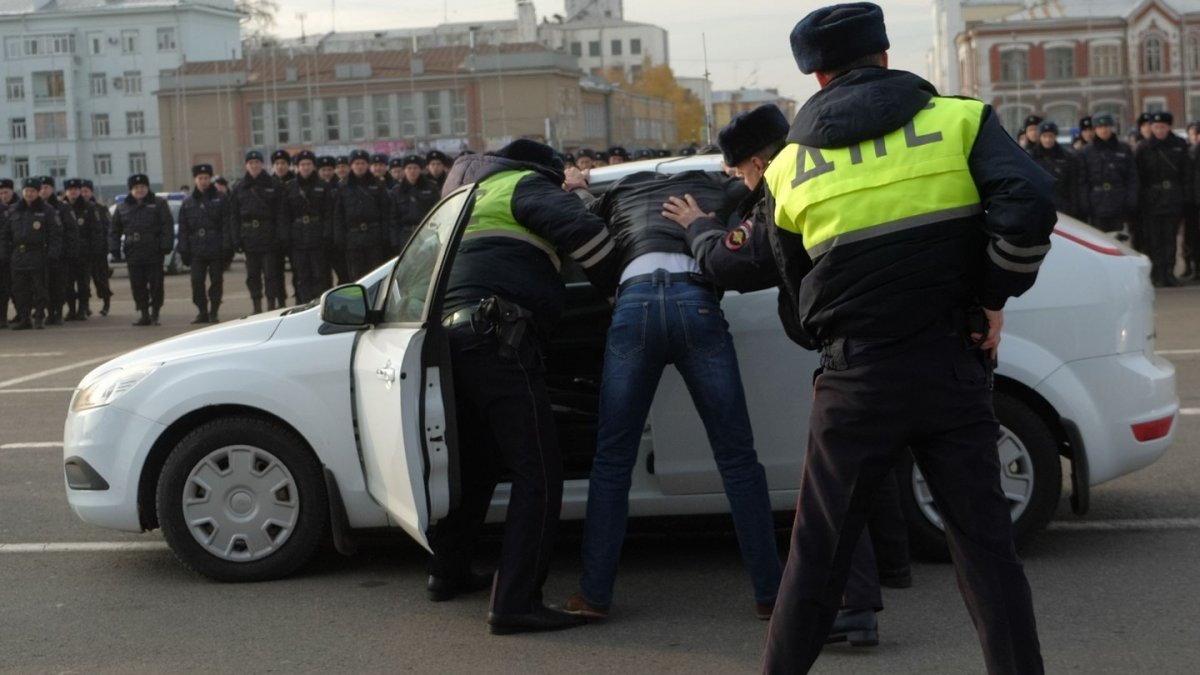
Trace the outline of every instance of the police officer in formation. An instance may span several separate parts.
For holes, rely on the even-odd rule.
[[[11,286],[12,281],[11,264],[11,251],[3,246],[3,236],[8,227],[7,220],[8,211],[15,203],[17,199],[12,179],[5,178],[0,180],[0,329],[7,328],[9,323],[9,306],[12,293]]]
[[[96,218],[98,231],[96,235],[97,245],[89,248],[88,267],[92,282],[96,290],[96,296],[103,302],[99,312],[103,316],[107,316],[110,310],[112,294],[110,286],[110,277],[108,235],[111,224],[111,217],[107,206],[95,198],[93,180],[83,179],[80,195],[92,205]]]
[[[1078,156],[1058,143],[1057,137],[1059,130],[1056,123],[1047,120],[1040,123],[1038,141],[1029,151],[1034,161],[1057,180],[1055,191],[1055,206],[1058,211],[1077,218],[1082,218],[1084,190],[1082,164]]]
[[[425,169],[428,177],[436,183],[440,194],[448,175],[449,168],[452,163],[450,159],[444,152],[435,149],[429,151],[425,158]]]
[[[1185,207],[1191,200],[1191,184],[1192,175],[1187,143],[1172,132],[1173,116],[1168,112],[1156,112],[1151,115],[1149,136],[1138,145],[1135,155],[1139,178],[1142,230],[1145,236],[1152,265],[1151,278],[1155,286],[1177,286],[1181,283],[1174,274],[1177,249],[1176,239],[1183,221]]]
[[[129,192],[124,201],[117,205],[112,221],[109,243],[110,251],[118,258],[123,251],[127,264],[134,302],[140,316],[133,326],[158,325],[160,312],[164,299],[162,258],[173,251],[175,246],[175,226],[167,201],[151,192],[149,177],[144,174],[134,174],[127,181]]]
[[[265,292],[270,310],[276,309],[284,295],[281,271],[277,269],[280,261],[275,253],[284,245],[277,223],[282,187],[275,178],[264,171],[263,154],[255,149],[245,154],[246,173],[231,190],[230,205],[233,220],[232,235],[235,248],[244,252],[247,276],[246,281],[255,314],[263,311],[262,299]]]
[[[370,155],[364,150],[356,150],[350,154],[351,172],[344,183],[338,187],[334,208],[333,237],[338,247],[346,252],[348,278],[357,279],[387,260],[391,250],[390,234],[391,204],[384,181],[369,171]]]
[[[219,323],[219,311],[223,298],[223,275],[226,262],[232,258],[234,246],[229,198],[219,192],[213,183],[213,167],[208,164],[200,164],[192,167],[194,188],[182,204],[179,214],[179,251],[183,264],[189,266],[193,302],[199,311],[191,324]]]
[[[391,163],[389,156],[385,153],[376,153],[370,156],[369,163],[369,169],[372,176],[385,185],[385,189],[389,190],[395,185],[395,179],[389,171]]]
[[[293,266],[293,278],[298,304],[305,304],[319,297],[328,287],[328,266],[326,254],[332,235],[332,221],[335,193],[333,186],[321,180],[317,173],[315,155],[309,151],[302,151],[296,157],[298,172],[295,178],[286,184],[282,201],[279,221],[281,229],[288,231],[284,239],[290,243]]]
[[[106,256],[108,250],[107,231],[99,218],[95,204],[83,196],[84,180],[76,178],[65,181],[63,205],[60,209],[60,219],[64,225],[64,230],[76,229],[77,252],[75,256],[67,255],[67,283],[68,321],[86,321],[91,312],[90,305],[90,288],[92,277],[91,267],[99,255]],[[104,291],[111,295],[107,290],[107,278]]]
[[[1133,216],[1137,206],[1139,192],[1137,167],[1135,163],[1133,150],[1118,138],[1115,129],[1115,121],[1112,115],[1100,114],[1093,118],[1096,134],[1095,139],[1080,152],[1082,167],[1084,197],[1082,205],[1089,224],[1104,232],[1118,232],[1124,229],[1126,221]]]
[[[400,160],[402,173],[389,193],[393,211],[391,219],[391,245],[394,252],[399,253],[410,237],[414,230],[438,201],[442,190],[435,181],[423,173],[423,163],[420,155],[412,154]]]
[[[40,196],[46,205],[58,212],[63,241],[61,254],[48,263],[47,278],[49,304],[46,325],[63,325],[63,307],[68,301],[68,285],[71,277],[70,268],[78,265],[79,255],[79,228],[70,216],[69,211],[57,197],[54,178],[50,176],[41,176]]]
[[[351,281],[348,271],[346,254],[333,235],[333,215],[331,211],[330,217],[330,236],[325,250],[326,258],[329,270],[326,274],[325,286],[330,287],[347,283]],[[336,157],[324,156],[318,159],[318,172],[336,202],[336,197],[343,180],[339,173],[343,167],[349,172],[349,157]]]
[[[12,296],[16,311],[12,326],[12,330],[43,329],[49,300],[47,284],[50,265],[61,259],[63,248],[62,228],[56,211],[41,198],[42,180],[31,176],[23,180],[21,199],[8,211],[4,222],[6,226],[0,229],[0,256],[9,257],[12,277]]]
[[[861,2],[817,9],[791,31],[792,52],[802,73],[814,73],[821,88],[797,113],[784,149],[765,171],[785,286],[796,307],[800,329],[822,351],[790,549],[767,640],[762,670],[769,673],[801,673],[811,669],[837,616],[853,553],[875,493],[902,454],[910,450],[928,482],[943,519],[962,594],[979,636],[988,673],[1044,673],[1029,583],[1014,548],[1010,508],[1000,486],[990,372],[998,352],[1005,302],[1032,287],[1054,227],[1053,181],[1011,142],[990,106],[974,100],[944,97],[917,75],[887,68],[889,44],[880,7]]]

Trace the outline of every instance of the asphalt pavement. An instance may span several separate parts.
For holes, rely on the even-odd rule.
[[[424,552],[401,535],[372,540],[351,558],[327,550],[292,579],[262,584],[224,585],[192,575],[176,562],[158,533],[128,534],[88,526],[71,513],[64,496],[61,448],[63,425],[72,389],[88,370],[106,359],[149,342],[186,332],[194,313],[186,276],[169,277],[161,327],[135,328],[127,280],[117,277],[112,315],[40,331],[0,332],[0,673],[352,672],[475,673],[749,673],[757,667],[766,624],[755,619],[750,589],[729,524],[720,518],[682,533],[650,524],[627,544],[610,621],[554,634],[494,637],[485,630],[487,594],[436,604],[424,600]],[[1093,489],[1091,513],[1076,518],[1064,500],[1052,527],[1022,551],[1033,590],[1047,672],[1110,673],[1194,673],[1200,660],[1200,584],[1196,580],[1200,536],[1200,284],[1160,291],[1156,303],[1158,346],[1178,368],[1178,386],[1184,412],[1175,444],[1156,465]],[[878,648],[827,648],[814,673],[983,673],[979,648],[949,565],[915,562],[913,588],[885,591]],[[546,591],[548,602],[559,602],[574,590],[580,567],[577,529],[569,527],[559,543]],[[226,274],[226,320],[251,309],[240,263]],[[483,554],[495,555],[494,539]]]

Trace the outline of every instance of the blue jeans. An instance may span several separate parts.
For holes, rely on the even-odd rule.
[[[608,337],[600,394],[596,453],[590,478],[582,556],[581,592],[590,605],[604,607],[611,603],[619,558],[626,531],[631,476],[649,410],[664,367],[672,362],[681,374],[705,427],[730,505],[737,537],[758,604],[771,604],[775,599],[782,574],[764,468],[757,460],[735,349],[715,293],[701,286],[671,281],[663,270],[657,270],[653,280],[623,289],[617,298]]]

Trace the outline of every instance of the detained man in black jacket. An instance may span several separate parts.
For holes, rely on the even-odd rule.
[[[192,298],[199,312],[191,324],[219,323],[219,306],[223,299],[223,276],[225,264],[233,256],[232,227],[229,199],[213,185],[213,166],[206,164],[193,166],[194,189],[182,204],[179,215],[179,252],[183,263],[190,267]],[[205,287],[206,277],[208,282],[207,292]]]
[[[1037,145],[1033,146],[1029,153],[1035,162],[1057,180],[1054,197],[1056,211],[1077,218],[1082,218],[1083,175],[1081,161],[1075,153],[1068,150],[1057,142],[1058,128],[1053,121],[1043,121],[1039,126],[1039,136]]]
[[[1180,286],[1180,281],[1174,276],[1177,248],[1177,237],[1183,221],[1184,210],[1191,198],[1191,169],[1187,143],[1172,132],[1173,116],[1168,112],[1152,113],[1149,135],[1138,147],[1135,154],[1140,191],[1141,225],[1147,240],[1152,267],[1151,278],[1155,286]]]
[[[120,257],[122,246],[127,264],[134,301],[140,317],[133,325],[138,326],[158,325],[160,310],[164,302],[163,287],[163,257],[174,250],[175,226],[167,202],[150,191],[150,179],[144,174],[135,174],[128,179],[129,192],[125,200],[118,205],[112,221],[109,246],[115,257]]]
[[[1029,583],[1015,551],[1009,503],[1001,489],[990,378],[1000,342],[1004,305],[1034,285],[1056,218],[1052,199],[1053,181],[1007,136],[990,107],[971,99],[941,97],[929,83],[908,72],[887,70],[888,39],[879,5],[863,2],[820,8],[799,21],[790,38],[799,70],[814,74],[822,89],[797,112],[786,146],[766,171],[787,288],[796,290],[795,302],[803,332],[820,343],[822,370],[815,376],[813,406],[789,554],[765,649],[763,672],[793,675],[811,669],[838,612],[852,557],[876,491],[904,452],[911,451],[938,505],[963,596],[978,633],[988,673],[1035,674],[1044,672]]]

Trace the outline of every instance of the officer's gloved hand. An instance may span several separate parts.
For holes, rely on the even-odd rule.
[[[192,263],[192,259],[191,255],[181,255],[181,262],[186,266],[190,267]]]
[[[233,250],[228,250],[224,252],[224,260],[225,264],[231,263],[233,259],[235,254]]]

